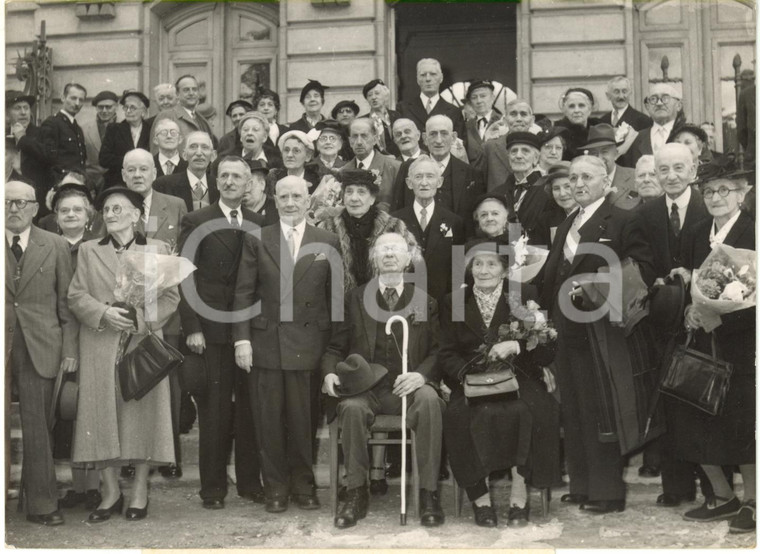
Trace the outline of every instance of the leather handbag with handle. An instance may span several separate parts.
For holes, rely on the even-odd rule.
[[[733,368],[731,364],[717,359],[715,336],[712,337],[712,355],[688,348],[693,338],[693,332],[689,332],[685,345],[677,347],[672,360],[660,385],[661,392],[689,404],[706,413],[714,416],[720,414],[724,405]]]
[[[514,369],[509,362],[498,360],[488,361],[485,354],[479,354],[465,366],[486,366],[487,370],[483,372],[465,374],[462,381],[465,397],[472,398],[505,394],[519,391],[519,386]]]
[[[134,350],[123,355],[117,366],[121,393],[124,400],[140,400],[174,369],[180,365],[184,358],[182,354],[172,346],[150,331]],[[133,335],[131,334],[124,348],[126,352]]]

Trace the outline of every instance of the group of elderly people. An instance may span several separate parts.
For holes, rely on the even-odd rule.
[[[189,191],[168,187],[163,192],[191,200],[186,211],[221,220],[226,234],[215,247],[235,250],[217,273],[205,271],[189,280],[226,291],[216,309],[243,310],[260,301],[265,311],[233,325],[216,351],[223,371],[238,372],[250,396],[263,489],[243,495],[274,513],[286,511],[291,501],[303,510],[320,508],[310,467],[321,389],[328,418],[338,417],[346,476],[334,525],[348,528],[367,515],[370,495],[388,491],[383,448],[366,449],[369,428],[378,414],[399,415],[402,397],[409,398],[407,424],[415,431],[420,478],[419,519],[425,527],[444,523],[438,488],[443,456],[472,505],[476,525],[493,528],[499,523],[488,481],[506,471],[512,483],[505,516],[510,527],[529,523],[529,486],[545,489],[562,485],[560,426],[564,428],[564,461],[571,489],[559,499],[594,515],[625,510],[624,453],[613,431],[603,436],[599,431],[610,398],[596,377],[602,365],[618,372],[616,357],[600,362],[599,328],[572,315],[590,309],[579,281],[607,265],[589,246],[599,243],[634,261],[645,286],[663,286],[679,274],[686,283],[717,243],[754,251],[754,221],[748,198],[755,175],[735,169],[710,150],[704,129],[685,122],[679,92],[666,83],[655,84],[644,101],[648,116],[630,106],[630,83],[624,76],[610,80],[607,95],[615,109],[595,120],[593,95],[585,88],[569,88],[560,100],[564,117],[555,123],[535,115],[528,101],[512,100],[503,116],[493,108],[493,85],[485,80],[472,82],[466,94],[476,118],[465,121],[460,111],[437,95],[442,76],[439,62],[426,58],[417,64],[421,95],[391,111],[387,86],[375,79],[362,89],[370,111],[361,117],[354,101],[340,101],[329,120],[323,116],[325,85],[310,80],[301,93],[304,115],[287,127],[278,124],[279,96],[263,89],[252,104],[236,99],[226,111],[236,128],[218,141],[203,130],[185,132],[167,104],[155,119],[145,120],[150,101],[139,91],[120,97],[126,120],[108,125],[99,157],[106,181],[94,201],[86,176],[71,170],[49,194],[51,213],[36,224],[68,241],[76,270],[68,292],[68,305],[80,324],[78,370],[80,393],[71,454],[75,496],[86,498],[91,522],[105,521],[125,506],[116,468],[131,463],[135,469],[127,520],[147,517],[149,466],[175,463],[169,380],[164,380],[141,400],[123,401],[113,371],[125,335],[158,333],[176,310],[201,309],[172,287],[157,297],[149,320],[140,306],[134,313],[112,304],[119,257],[125,250],[169,252],[167,244],[145,237],[151,205],[163,195],[150,189],[156,173],[198,170]],[[669,397],[664,403],[666,433],[645,444],[645,469],[662,475],[663,491],[656,504],[664,508],[694,502],[698,478],[706,499],[683,515],[690,521],[730,520],[731,532],[755,531],[754,307],[728,314],[707,334],[702,313],[690,305],[675,328],[648,334],[652,365],[666,364],[680,335],[689,329],[696,347],[734,365],[724,412],[712,417]],[[557,331],[557,339],[538,345],[505,331],[519,329],[527,305],[539,306]],[[488,396],[469,396],[466,376],[511,367],[518,386]],[[529,282],[519,282],[515,241],[519,238],[548,251],[543,269]],[[402,373],[399,329],[386,336],[385,323],[392,314],[403,315],[409,327],[409,373]],[[6,235],[12,234],[7,218],[33,201],[35,191],[20,184],[6,200]],[[217,497],[202,496],[204,508],[223,509],[226,489]],[[53,525],[64,521],[58,513],[30,515],[32,521]],[[178,80],[179,95],[193,99],[193,77]],[[608,340],[626,346],[627,336],[607,325]],[[247,221],[265,225],[261,234],[240,235]],[[743,500],[734,493],[733,467],[742,473]],[[336,296],[345,300],[341,318],[327,309]],[[189,350],[203,352],[196,332]],[[290,296],[292,314],[280,313]],[[153,148],[155,157],[132,155]],[[297,413],[313,415],[299,423]],[[196,225],[185,216],[182,227]]]

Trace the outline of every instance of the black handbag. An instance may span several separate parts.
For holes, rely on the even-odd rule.
[[[488,361],[485,354],[480,354],[466,365],[485,366],[486,371],[482,372],[465,374],[462,381],[465,397],[470,398],[498,395],[519,391],[519,385],[512,364],[501,360]]]
[[[660,389],[663,393],[689,404],[706,413],[714,416],[720,414],[723,408],[728,390],[730,378],[733,370],[732,364],[717,359],[715,337],[712,337],[712,355],[708,355],[693,349],[688,348],[694,333],[689,332],[685,345],[677,347],[672,360],[660,385]]]
[[[141,341],[135,349],[123,356],[117,365],[121,393],[124,400],[140,400],[174,369],[180,365],[184,358],[180,352],[150,331]],[[124,348],[126,352],[133,335],[130,335]]]

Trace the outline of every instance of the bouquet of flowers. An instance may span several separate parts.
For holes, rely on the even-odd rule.
[[[531,351],[540,345],[551,345],[557,340],[557,332],[552,323],[547,320],[538,303],[532,300],[528,300],[525,305],[521,305],[516,302],[510,302],[511,313],[509,323],[502,324],[498,329],[499,341],[516,340],[526,340],[526,350]]]
[[[114,293],[116,300],[132,307],[142,306],[153,302],[164,290],[178,285],[197,268],[187,258],[150,252],[126,250],[120,254]]]
[[[735,248],[722,244],[716,244],[699,269],[693,271],[691,292],[694,309],[698,310],[705,331],[710,332],[722,323],[719,316],[756,305],[756,273],[757,259],[755,251]]]
[[[509,278],[519,282],[528,282],[535,278],[545,263],[549,253],[547,249],[537,247],[527,244],[527,237],[523,234],[512,246],[514,250],[513,263],[509,270]]]
[[[308,224],[316,225],[320,222],[333,217],[339,213],[342,206],[341,189],[341,183],[335,179],[332,175],[325,175],[312,195],[309,209],[307,213]]]

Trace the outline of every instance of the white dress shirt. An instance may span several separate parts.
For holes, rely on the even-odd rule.
[[[26,229],[18,234],[19,238],[19,244],[21,247],[23,252],[25,252],[27,248],[30,236],[31,226]],[[13,245],[13,238],[16,234],[6,229],[5,233],[6,235],[7,243],[9,247]]]
[[[142,130],[142,123],[137,127],[130,125],[130,130],[134,147],[137,148],[140,137]]]
[[[170,158],[164,155],[163,153],[159,152],[158,157],[159,164],[162,168],[165,175],[168,175],[166,164],[169,160],[173,165],[173,169],[177,168],[180,162],[180,157],[178,153],[176,153]]]
[[[427,223],[425,224],[429,226],[435,207],[435,202],[434,200],[427,206],[425,206]],[[421,225],[421,212],[423,207],[416,199],[413,204],[413,209],[416,216],[417,220]]]
[[[420,93],[420,98],[423,106],[427,111],[428,100],[431,104],[431,112],[435,108],[440,98],[440,94],[436,93],[434,96],[430,97],[426,96],[424,93]]]
[[[664,125],[660,125],[654,122],[650,132],[650,137],[653,153],[657,153],[660,147],[666,143],[668,137],[672,131],[674,126],[674,120],[668,122]]]
[[[359,165],[360,162],[365,170],[369,170],[375,155],[375,153],[374,148],[370,153],[365,159],[361,160],[360,161],[357,157],[356,159],[357,169]]]
[[[61,111],[60,109],[60,113],[64,114],[70,122],[71,124],[75,123],[75,117],[70,114],[66,111],[62,109]]]
[[[146,223],[150,215],[150,211],[151,207],[153,190],[151,189],[147,196],[144,197],[143,203],[144,211],[143,219]]]
[[[416,159],[421,153],[421,149],[418,148],[415,153],[410,156],[405,155],[402,153],[401,155],[404,162],[410,159]]]
[[[304,236],[306,224],[305,219],[294,227],[288,224],[284,220],[280,219],[280,224],[283,235],[287,240],[291,229],[295,229],[295,233],[293,235],[293,240],[295,245],[294,254],[294,258],[297,259],[301,244]]]
[[[615,108],[613,108],[611,116],[611,124],[615,127],[617,124],[622,118],[627,109],[628,109],[629,105],[626,105],[622,110],[618,110]]]
[[[435,160],[435,158],[432,159],[437,163],[442,174],[444,173],[448,166],[451,158],[451,154],[448,154],[443,160],[439,161]]]
[[[403,278],[396,286],[390,287],[383,283],[382,275],[379,279],[379,287],[380,293],[384,296],[386,289],[390,288],[394,288],[397,292],[397,301],[400,300],[403,293],[404,287],[404,283]]]
[[[682,230],[685,219],[687,209],[692,193],[690,184],[679,197],[674,200],[666,195],[666,203],[668,218],[670,217],[672,206],[675,203],[678,209],[681,228]]]
[[[197,177],[188,169],[187,174],[190,185],[192,189],[195,189],[196,183],[200,183],[201,189],[205,194],[208,188],[207,182],[207,178],[205,174],[200,179]]]
[[[232,219],[231,212],[233,209],[237,211],[237,216],[236,218],[238,226],[242,226],[243,217],[242,216],[242,209],[241,205],[236,208],[231,208],[224,203],[225,202],[220,201],[219,206],[226,218],[229,223],[232,224]]]
[[[268,164],[268,160],[262,148],[259,153],[256,157],[252,157],[252,159],[256,160],[260,160]],[[247,151],[244,147],[242,150],[242,156],[240,157],[246,158],[246,156],[250,154],[250,151]]]
[[[583,209],[583,214],[578,223],[577,228],[580,229],[593,215],[598,209],[604,201],[606,199],[603,197],[594,202]]]

